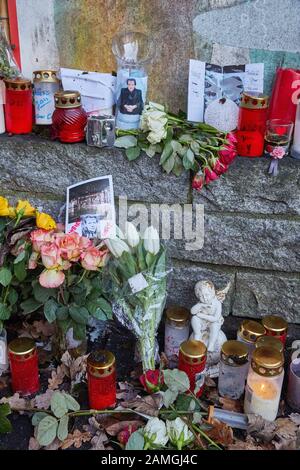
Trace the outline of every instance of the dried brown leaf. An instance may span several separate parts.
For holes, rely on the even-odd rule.
[[[229,444],[228,449],[229,450],[265,450],[265,448],[255,442],[255,441],[252,437],[248,435],[245,441],[238,440],[236,439],[233,444]]]
[[[18,410],[22,410],[25,409],[29,406],[29,402],[25,399],[20,397],[19,393],[15,393],[15,394],[9,397],[4,397],[0,400],[0,404],[4,403],[8,403],[11,408],[15,410],[20,412],[21,415],[22,413],[23,412]]]
[[[63,382],[65,375],[65,370],[60,366],[58,366],[57,369],[52,371],[51,374],[51,378],[48,379],[48,388],[51,390],[55,390],[59,388],[59,384],[60,386]]]
[[[205,430],[206,433],[213,441],[226,447],[233,443],[233,432],[232,428],[225,423],[222,422],[214,418],[213,417],[209,424],[214,427],[211,427],[213,428],[206,431]]]
[[[145,424],[143,421],[139,420],[126,420],[122,421],[119,421],[111,425],[106,427],[105,429],[108,434],[112,436],[115,436],[121,431],[129,426],[134,427],[137,429],[141,427]]]
[[[288,418],[278,418],[275,422],[276,427],[275,431],[275,435],[280,438],[285,439],[295,439],[296,437],[297,432],[298,428],[296,424],[291,420]]]
[[[87,363],[87,359],[88,355],[81,356],[75,359],[71,357],[70,353],[67,350],[63,355],[61,359],[62,365],[65,366],[63,369],[66,375],[70,378],[72,383],[79,383],[85,379],[86,373]]]
[[[162,396],[158,394],[155,394],[144,397],[137,397],[133,400],[125,401],[127,402],[122,402],[122,407],[132,409],[140,413],[155,417],[159,415],[159,409],[161,405],[162,401]]]
[[[84,442],[87,442],[91,440],[92,436],[89,432],[81,432],[80,430],[76,429],[73,433],[69,433],[67,438],[65,439],[61,445],[61,449],[66,449],[73,446],[76,448],[80,448]]]
[[[138,394],[138,392],[139,391],[135,390],[134,386],[130,384],[127,382],[118,382],[119,390],[117,390],[117,399],[126,401],[134,399]]]
[[[32,451],[39,450],[41,449],[41,445],[40,445],[35,437],[30,437],[29,441],[28,450],[34,450]]]
[[[108,442],[108,438],[106,434],[102,431],[98,431],[91,441],[92,446],[90,450],[105,450],[104,444]]]
[[[165,353],[163,351],[160,355],[160,365],[162,369],[166,369],[169,368],[169,360]]]
[[[2,390],[8,387],[9,378],[8,374],[7,376],[1,377],[0,378],[0,390]]]
[[[293,413],[289,415],[289,418],[298,426],[300,426],[300,414],[298,413]]]
[[[31,401],[31,406],[34,407],[47,410],[50,406],[51,399],[54,392],[54,390],[48,389],[47,390],[44,394],[36,395]]]
[[[49,337],[53,336],[55,333],[55,325],[43,320],[39,320],[41,321],[34,321],[33,323],[33,327],[38,335],[40,336]]]
[[[224,397],[220,397],[219,400],[220,404],[222,404],[222,408],[225,410],[230,411],[241,413],[243,412],[243,408],[241,403],[240,400],[235,400],[230,398]]]

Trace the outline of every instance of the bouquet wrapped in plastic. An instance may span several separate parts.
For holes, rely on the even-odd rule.
[[[144,372],[155,369],[155,357],[157,348],[156,335],[166,301],[167,291],[167,280],[168,272],[166,268],[166,251],[160,242],[158,232],[152,227],[148,227],[141,238],[132,223],[126,223],[126,239],[121,235],[114,239],[104,240],[113,257],[109,265],[110,288],[113,298],[113,312],[120,323],[134,333],[138,341],[138,348]]]
[[[19,69],[14,59],[13,55],[12,50],[7,40],[4,30],[0,23],[0,78],[7,78],[16,77],[21,74]]]

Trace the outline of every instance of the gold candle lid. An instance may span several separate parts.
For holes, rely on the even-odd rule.
[[[229,340],[224,342],[221,349],[221,357],[224,362],[229,365],[238,366],[246,363],[248,359],[248,347],[243,343],[239,341],[235,340]]]
[[[58,72],[54,70],[38,70],[40,71],[35,71],[33,72],[34,78],[34,82],[42,82],[55,83],[59,83],[60,81],[57,75],[58,75]]]
[[[240,105],[240,107],[244,108],[253,109],[263,109],[268,108],[269,101],[269,97],[266,95],[258,93],[257,94],[253,93],[249,93],[243,92],[241,96]]]
[[[15,91],[22,91],[29,90],[32,88],[32,84],[30,80],[25,78],[6,78],[8,79],[4,79],[4,81],[6,88]]]
[[[251,366],[254,371],[259,375],[273,377],[271,376],[279,375],[283,370],[284,358],[283,354],[279,351],[272,347],[263,346],[259,347],[253,352]]]
[[[115,358],[114,354],[109,351],[105,350],[98,350],[89,354],[87,361],[87,363],[88,367],[92,367],[94,369],[104,371],[112,367],[115,363]]]
[[[69,90],[65,90],[67,91],[60,91],[55,93],[54,95],[55,107],[58,108],[73,108],[80,107],[81,105],[81,94],[77,91]]]
[[[34,351],[36,347],[36,345],[33,339],[25,337],[21,337],[13,340],[9,343],[8,348],[9,352],[10,352],[16,355],[25,355],[30,353]]]
[[[274,315],[268,315],[263,318],[262,321],[263,326],[268,330],[273,332],[279,335],[287,331],[288,327],[288,323],[282,317]]]
[[[243,340],[250,343],[255,343],[258,338],[266,334],[266,330],[262,324],[256,321],[252,320],[244,320],[240,326],[239,331],[239,333]]]
[[[202,359],[206,356],[207,350],[207,349],[204,343],[200,341],[194,340],[188,340],[181,343],[180,348],[180,352],[186,357],[190,359]]]
[[[270,347],[274,348],[280,352],[282,353],[284,349],[283,343],[280,340],[273,336],[262,336],[256,341],[255,346],[256,348],[264,346],[265,347]]]
[[[169,321],[174,322],[177,326],[181,326],[185,325],[188,321],[190,317],[190,313],[189,310],[183,307],[177,306],[171,306],[166,309],[166,316]]]

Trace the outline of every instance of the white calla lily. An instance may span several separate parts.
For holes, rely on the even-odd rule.
[[[144,428],[144,432],[145,444],[146,442],[144,449],[148,449],[152,447],[164,447],[168,441],[168,437],[165,422],[156,417],[149,419],[149,420]]]
[[[135,248],[139,243],[140,239],[139,235],[135,227],[132,223],[128,222],[127,221],[125,227],[126,239],[128,244],[131,248]]]
[[[143,236],[144,242],[144,247],[147,252],[153,255],[155,255],[159,252],[160,248],[160,241],[158,232],[154,227],[150,226],[145,231]]]
[[[115,258],[120,258],[124,252],[130,252],[130,248],[129,247],[123,240],[116,238],[112,239],[107,239],[106,238],[105,243],[109,250]]]
[[[189,429],[188,427],[181,418],[177,417],[175,420],[171,421],[167,420],[166,425],[167,433],[171,443],[179,450],[191,443],[194,439],[194,435]]]

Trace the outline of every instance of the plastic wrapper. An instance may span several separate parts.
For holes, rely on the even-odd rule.
[[[21,73],[14,59],[13,55],[12,50],[7,40],[4,30],[0,24],[0,78],[13,78],[17,77],[21,75]]]

